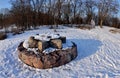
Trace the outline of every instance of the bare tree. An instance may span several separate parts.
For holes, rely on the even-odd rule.
[[[10,20],[9,19],[10,15],[9,10],[8,8],[2,8],[0,12],[1,12],[0,15],[0,24],[1,28],[5,28],[5,33],[7,30],[7,28],[10,24]]]
[[[31,0],[31,5],[33,9],[33,24],[35,27],[38,23],[39,25],[41,21],[39,20],[41,12],[40,12],[44,2],[44,0]]]
[[[100,27],[102,28],[103,21],[104,21],[107,16],[113,13],[117,13],[118,9],[118,4],[117,0],[99,0],[97,4],[99,5],[97,5],[98,9],[98,14]]]
[[[69,24],[70,23],[70,19],[71,9],[71,0],[66,0],[63,5],[63,10],[62,8],[63,12],[65,23]]]
[[[75,18],[77,14],[78,11],[82,9],[79,8],[81,8],[83,3],[82,0],[72,0],[72,5],[73,9],[72,7],[73,11],[73,17]]]
[[[71,3],[72,9],[72,17],[73,15],[72,19],[72,23],[78,23],[79,20],[81,20],[81,16],[80,16],[83,12],[82,8],[83,2],[82,0],[73,0],[71,1],[72,5]]]
[[[113,14],[117,13],[118,9],[118,0],[11,0],[12,7],[10,11],[11,13],[10,17],[4,20],[9,20],[9,22],[11,18],[17,26],[20,27],[27,29],[31,28],[29,27],[31,26],[35,27],[39,25],[48,24],[46,25],[57,24],[69,24],[73,23],[75,24],[79,24],[83,23],[83,19],[86,20],[87,23],[90,23],[91,19],[94,18],[96,22],[97,20],[100,25],[101,28],[102,26],[102,24],[106,24],[108,21],[107,22],[106,17],[111,16]],[[3,21],[4,16],[1,13],[0,16],[0,21],[2,26],[4,22]],[[87,17],[87,21],[86,19],[85,17]]]
[[[61,8],[62,9],[63,0],[57,0],[56,5],[57,17],[58,22],[60,25],[60,23],[62,12]]]
[[[0,14],[0,29],[3,28],[3,18],[4,16],[1,12]]]
[[[87,17],[87,18],[86,22],[89,23],[90,23],[90,22],[94,15],[96,7],[96,0],[85,0],[84,3],[85,9],[85,13]]]

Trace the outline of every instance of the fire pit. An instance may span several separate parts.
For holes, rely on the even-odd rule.
[[[29,37],[29,39],[24,41],[23,43],[22,41],[18,47],[18,56],[21,61],[30,66],[41,69],[44,69],[56,67],[63,65],[71,61],[77,57],[77,47],[75,43],[73,42],[68,41],[65,36],[61,36],[58,34],[51,35],[46,34],[42,35],[44,34],[37,34],[37,35]]]

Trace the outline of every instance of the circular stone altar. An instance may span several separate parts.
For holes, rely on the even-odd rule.
[[[56,67],[63,65],[71,61],[77,57],[77,47],[75,43],[74,42],[70,42],[66,40],[66,37],[61,36],[58,34],[50,36],[52,35],[47,36],[49,35],[42,35],[38,34],[35,36],[31,36],[27,41],[26,39],[23,43],[22,41],[18,47],[18,56],[20,60],[26,64],[35,68],[44,69]]]

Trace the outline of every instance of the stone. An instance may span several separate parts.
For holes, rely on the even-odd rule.
[[[56,52],[51,52],[53,53],[50,53],[55,60],[58,61],[60,58],[59,54],[58,56]]]
[[[20,45],[19,45],[17,50],[19,50],[21,52],[25,50],[25,48],[23,46],[23,42],[21,42]]]
[[[38,40],[34,39],[35,38],[31,36],[28,40],[29,48],[37,48],[37,46]]]
[[[66,59],[66,55],[62,55],[64,56],[61,56],[60,60],[58,61],[60,61],[59,64],[62,65],[67,63]]]
[[[62,41],[59,39],[53,39],[50,41],[50,45],[55,48],[60,49],[62,48]]]
[[[28,57],[31,62],[33,62],[33,59],[37,56],[34,54],[30,54]]]
[[[30,66],[34,66],[33,65],[28,56],[29,53],[22,53],[21,51],[21,54],[19,56],[20,59],[25,63]]]
[[[49,62],[50,55],[46,55],[42,57],[42,61],[44,61],[44,68],[46,68],[50,67],[50,60]]]
[[[73,47],[71,50],[72,59],[76,58],[78,54],[77,53],[77,47]]]
[[[58,39],[62,40],[62,43],[66,43],[66,37],[62,36]]]
[[[40,58],[35,57],[33,60],[33,66],[36,68],[41,68],[39,69],[43,68],[43,64]]]
[[[66,61],[69,62],[72,60],[71,55],[72,54],[67,54],[66,57]]]
[[[21,58],[22,58],[22,52],[19,51],[18,53],[18,57]]]
[[[33,64],[30,60],[29,58],[28,58],[24,60],[25,63],[30,66],[33,66]]]
[[[26,60],[28,57],[24,51],[21,55],[22,59],[22,60]]]
[[[56,62],[56,58],[53,56],[49,55],[45,55],[43,59],[44,61],[44,68],[48,68],[53,66]]]
[[[38,41],[38,48],[40,52],[41,52],[48,47],[49,43],[48,45],[47,41]]]
[[[45,54],[41,52],[39,54],[35,54],[35,53],[31,51],[27,51],[26,49],[21,50],[21,48],[18,48],[18,57],[19,57],[21,61],[30,66],[35,68],[44,69],[56,67],[58,67],[58,66],[66,64],[77,57],[77,45],[73,42],[72,41],[73,45],[72,47],[65,50],[60,49],[52,52],[48,54]],[[40,40],[40,44],[41,42],[43,46],[45,43],[46,43],[49,43],[47,42],[43,43],[45,42],[42,42]],[[17,47],[23,47],[22,43]],[[62,44],[62,39],[61,42]]]
[[[70,53],[64,50],[63,52],[63,50],[58,52],[57,52],[60,57],[59,61],[58,59],[60,65],[66,64],[67,63],[71,61],[72,60],[71,55]]]

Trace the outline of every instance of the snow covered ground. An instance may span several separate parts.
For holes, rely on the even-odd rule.
[[[3,40],[0,41],[0,78],[120,78],[120,35],[119,33],[115,34],[109,32],[110,27],[103,27],[103,29],[96,27],[95,29],[89,30],[84,30],[73,28],[63,27],[61,27],[65,29],[57,29],[57,32],[54,32],[54,29],[49,29],[45,27],[41,27],[40,29],[28,31],[22,34],[13,36],[9,36],[7,39]],[[32,35],[38,34],[42,34],[44,33],[58,33],[67,37],[68,40],[71,41],[75,42],[77,44],[78,52],[78,56],[76,59],[69,63],[65,65],[59,67],[48,69],[42,70],[44,69],[36,69],[28,66],[23,63],[18,59],[17,52],[17,47],[21,41],[23,41],[30,37]]]

